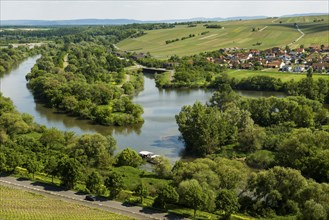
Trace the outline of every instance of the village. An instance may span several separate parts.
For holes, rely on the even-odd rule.
[[[259,70],[263,68],[268,68],[277,69],[283,72],[288,72],[301,73],[307,71],[310,67],[315,72],[325,74],[329,74],[329,46],[320,45],[322,46],[318,46],[305,48],[302,45],[300,48],[292,49],[288,47],[284,49],[278,47],[274,47],[269,49],[263,50],[252,49],[248,50],[239,48],[224,48],[218,51],[222,54],[218,57],[206,57],[207,61],[217,64],[224,65],[232,69],[240,69]]]

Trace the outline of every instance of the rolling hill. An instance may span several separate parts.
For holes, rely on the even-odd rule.
[[[121,50],[125,50],[139,52],[149,52],[154,56],[158,58],[165,58],[175,54],[179,56],[196,54],[205,51],[210,51],[222,48],[230,47],[249,48],[263,49],[277,46],[284,47],[290,44],[290,48],[298,47],[302,44],[306,46],[312,45],[329,44],[329,17],[323,16],[310,16],[292,17],[272,18],[252,20],[241,20],[218,22],[224,28],[220,29],[206,28],[203,24],[199,24],[195,27],[189,27],[186,25],[177,25],[172,29],[166,29],[147,31],[147,34],[138,38],[131,38],[120,41],[117,45]],[[195,36],[184,40],[180,40],[166,45],[166,41],[189,36],[190,34]],[[295,26],[296,22],[301,31],[306,35],[297,42],[293,42],[302,35]],[[315,19],[320,21],[314,22]]]

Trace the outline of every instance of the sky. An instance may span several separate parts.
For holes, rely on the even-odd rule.
[[[0,0],[0,20],[63,20],[88,18],[107,19],[115,19],[124,18],[142,20],[157,20],[180,19],[202,17],[210,18],[217,17],[256,16],[280,16],[289,14],[310,13],[329,13],[329,0],[277,0],[273,1],[269,0],[255,0],[251,1],[245,0],[209,0],[192,0],[194,1],[182,0],[169,1],[153,0],[144,1],[136,0],[96,0],[92,1],[88,0],[39,0],[35,1],[25,0]]]

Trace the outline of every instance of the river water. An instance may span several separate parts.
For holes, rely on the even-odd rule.
[[[191,105],[197,100],[204,103],[211,97],[212,92],[204,89],[160,89],[156,88],[154,80],[151,75],[145,75],[144,85],[144,89],[140,94],[133,98],[133,102],[139,104],[143,107],[144,111],[143,117],[145,121],[140,125],[124,127],[110,127],[92,124],[89,120],[81,120],[58,113],[53,109],[46,108],[41,103],[36,103],[31,92],[27,89],[25,77],[40,56],[35,56],[27,59],[9,72],[1,77],[1,91],[5,97],[10,97],[18,111],[30,114],[34,117],[35,122],[50,127],[54,127],[60,130],[67,131],[73,131],[77,134],[92,133],[98,132],[104,135],[112,135],[117,140],[118,150],[121,150],[127,147],[131,147],[137,151],[147,150],[167,157],[172,161],[177,161],[180,157],[180,153],[183,148],[183,144],[179,139],[180,134],[175,120],[175,116],[181,109],[185,105]],[[283,93],[251,91],[237,91],[241,95],[252,97],[264,96],[266,97],[274,95],[280,97],[284,97]]]

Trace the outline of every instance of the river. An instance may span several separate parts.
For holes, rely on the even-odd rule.
[[[180,157],[180,153],[183,148],[183,144],[179,139],[180,134],[175,119],[175,114],[178,114],[182,106],[192,104],[197,100],[204,103],[209,100],[212,94],[210,90],[198,89],[160,89],[156,88],[154,80],[151,75],[145,75],[144,85],[144,89],[140,94],[133,98],[133,102],[139,104],[143,107],[144,111],[143,117],[145,121],[140,125],[124,127],[110,127],[93,124],[86,120],[81,120],[58,113],[53,109],[46,108],[41,103],[36,103],[31,92],[27,89],[25,77],[40,56],[35,56],[27,59],[13,69],[8,73],[1,76],[1,91],[3,95],[11,99],[19,112],[31,114],[37,123],[50,127],[54,127],[60,130],[67,131],[73,131],[77,134],[92,133],[98,132],[104,135],[112,135],[117,140],[118,150],[121,150],[127,147],[131,147],[137,151],[147,150],[167,157],[172,161],[177,161]],[[284,97],[284,93],[248,91],[237,91],[241,95],[253,97],[263,96],[267,97],[273,95],[280,97]]]

